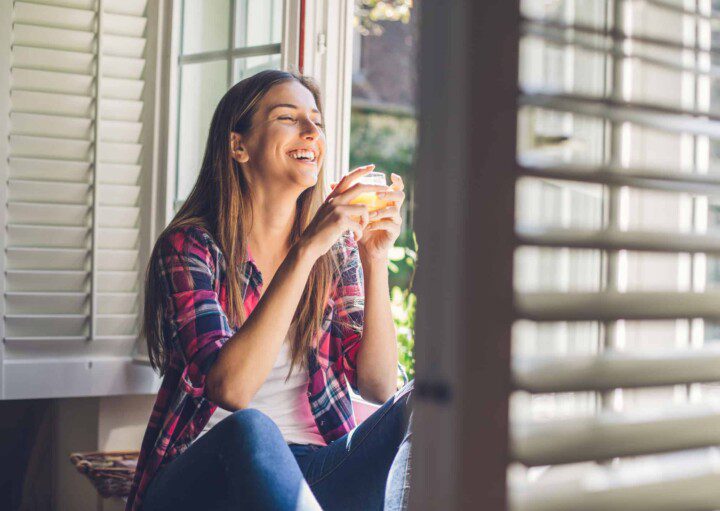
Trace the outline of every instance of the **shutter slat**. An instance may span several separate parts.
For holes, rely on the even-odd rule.
[[[49,225],[82,226],[86,226],[90,209],[89,206],[79,206],[54,204],[26,203],[12,202],[8,204],[8,211],[9,215],[13,220],[13,224],[19,226],[24,224]]]
[[[75,9],[64,7],[45,5],[19,1],[14,1],[14,22],[21,23],[85,31],[92,32],[95,28],[95,14],[92,10]]]
[[[138,291],[138,271],[98,271],[98,276],[97,280],[98,284],[98,291],[101,293],[128,292]]]
[[[95,7],[97,0],[34,0],[33,4],[34,3],[48,5],[52,5],[62,7],[67,7],[76,9],[93,10]]]
[[[137,205],[140,192],[140,186],[110,185],[103,184],[98,186],[99,198],[99,202],[101,206],[133,206]]]
[[[98,230],[97,248],[102,249],[121,249],[134,248],[137,246],[139,238],[139,230],[136,228],[114,228],[106,227]]]
[[[98,208],[98,224],[101,228],[108,227],[122,227],[129,228],[136,227],[138,223],[140,208],[138,207],[106,207],[102,206]]]
[[[11,134],[44,137],[49,137],[83,139],[91,140],[92,134],[92,123],[90,119],[85,118],[23,113],[12,112],[10,116],[11,128]]]
[[[13,338],[50,336],[54,335],[67,336],[78,336],[87,335],[88,319],[86,315],[52,315],[16,316],[6,315],[5,320],[6,330],[6,335]]]
[[[11,79],[14,90],[22,90],[40,92],[58,93],[75,95],[80,96],[91,96],[93,91],[94,77],[89,75],[30,69],[13,68],[11,71]]]
[[[147,0],[104,0],[104,8],[106,12],[110,13],[142,17],[145,15]]]
[[[645,387],[720,381],[720,348],[706,347],[700,350],[672,350],[668,351],[656,350],[650,353],[635,353],[607,351],[597,355],[533,356],[517,356],[513,358],[512,372],[515,388],[536,393],[589,391],[593,390],[602,391],[618,388]]]
[[[510,510],[515,511],[606,511],[611,510],[666,511],[709,510],[720,508],[720,455],[716,448],[698,452],[693,451],[669,455],[660,455],[650,458],[627,461],[619,465],[584,467],[574,469],[567,475],[553,479],[551,474],[532,483],[510,483]]]
[[[97,329],[98,336],[117,336],[136,335],[138,330],[138,318],[136,314],[97,314],[97,320],[98,324]]]
[[[50,47],[55,49],[89,53],[94,50],[95,36],[92,31],[83,31],[54,28],[16,23],[13,28],[14,36],[14,44],[32,47]]]
[[[142,144],[121,143],[105,142],[101,142],[101,151],[102,159],[101,164],[107,163],[128,164],[135,164],[139,163],[140,156],[142,148]]]
[[[137,270],[138,266],[138,251],[130,249],[116,249],[110,250],[100,249],[98,252],[98,270],[118,271],[129,270]]]
[[[60,248],[50,248],[30,247],[24,248],[10,247],[6,249],[7,259],[7,268],[11,270],[85,270],[90,252],[86,249]]]
[[[98,314],[119,314],[134,315],[136,318],[139,311],[138,306],[138,293],[129,292],[127,293],[102,293],[98,295]]]
[[[6,293],[5,297],[6,303],[6,313],[12,315],[31,315],[42,309],[43,313],[54,314],[87,314],[88,293],[73,293],[27,292],[25,293]]]
[[[643,232],[604,230],[548,229],[525,227],[517,227],[517,242],[522,245],[612,250],[631,250],[640,251],[706,253],[720,256],[720,236],[714,236],[710,235],[660,232]]]
[[[49,114],[61,116],[65,115],[86,118],[91,118],[93,111],[93,103],[92,99],[88,97],[63,94],[55,94],[39,92],[21,91],[12,91],[11,96],[14,112],[20,112],[42,114]]]
[[[87,183],[75,183],[59,181],[55,182],[37,181],[13,179],[8,181],[8,201],[13,202],[30,202],[88,205],[88,193],[91,186]]]
[[[122,57],[106,56],[104,58],[106,65],[103,69],[103,76],[119,79],[133,79],[137,80],[142,79],[145,65],[145,60],[143,59]]]
[[[10,135],[11,148],[10,155],[17,157],[35,157],[53,159],[59,159],[81,161],[87,161],[90,157],[90,151],[93,145],[90,141],[78,139],[64,139],[44,137],[38,137],[19,135]]]
[[[695,406],[686,405],[662,410],[620,413],[606,412],[596,416],[546,421],[516,421],[511,428],[511,454],[513,459],[527,466],[535,466],[598,460],[720,445],[720,408],[706,404]]]
[[[132,16],[121,14],[106,13],[103,20],[105,33],[109,35],[116,35],[132,37],[143,37],[145,34],[145,29],[147,21],[145,17],[137,16]]]
[[[515,299],[516,311],[519,317],[539,321],[608,321],[624,319],[649,319],[705,318],[720,319],[720,292],[691,293],[687,292],[638,292],[620,293],[614,292],[592,293],[540,293],[517,293]]]
[[[103,54],[115,57],[127,57],[137,59],[141,59],[144,54],[146,40],[141,37],[131,37],[115,35],[106,35],[103,41]]]
[[[23,68],[76,74],[94,76],[94,57],[92,53],[88,53],[76,52],[46,48],[36,48],[17,45],[12,48],[12,66],[15,68]]]
[[[7,224],[7,242],[9,246],[23,247],[66,248],[78,248],[85,247],[88,242],[89,229],[85,227],[49,226],[19,225]]]
[[[605,118],[618,123],[628,122],[658,130],[708,136],[714,139],[720,138],[720,124],[717,117],[701,112],[695,112],[648,104],[634,103],[623,103],[577,95],[563,94],[527,93],[520,96],[518,101],[521,105],[573,113],[594,117]]]
[[[674,192],[680,192],[695,193],[705,195],[720,195],[720,176],[711,174],[703,174],[645,169],[631,169],[615,167],[596,167],[567,165],[560,167],[554,167],[532,166],[532,161],[519,166],[518,170],[521,175],[536,178],[541,178],[607,185],[624,186],[653,189]]]
[[[106,99],[100,102],[100,112],[102,120],[113,121],[119,121],[140,122],[143,106],[143,101],[137,101]]]
[[[36,180],[59,181],[87,182],[91,166],[90,162],[57,161],[53,160],[33,158],[11,157],[9,161],[10,177],[19,180],[31,179]]]
[[[141,170],[140,165],[115,164],[107,163],[103,163],[98,169],[99,182],[102,184],[109,184],[132,185],[136,184]]]
[[[142,99],[142,94],[144,86],[144,80],[136,80],[115,78],[103,77],[101,92],[101,97],[109,99],[122,99],[138,101]]]
[[[140,140],[142,129],[142,122],[107,121],[101,121],[101,131],[103,138],[103,142],[108,142],[134,144],[141,148]],[[104,150],[109,150],[106,146]]]
[[[56,291],[75,292],[86,292],[87,288],[89,273],[85,271],[35,271],[31,270],[25,271],[13,270],[6,273],[7,292],[20,291],[43,291],[52,292]]]

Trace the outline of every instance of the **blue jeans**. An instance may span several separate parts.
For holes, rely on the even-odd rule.
[[[389,510],[398,511],[406,509],[409,495],[412,409],[411,400],[414,381],[413,379],[363,422],[347,434],[325,446],[306,444],[287,444],[276,424],[266,415],[255,409],[239,410],[223,420],[191,444],[189,448],[156,474],[146,492],[142,511],[218,510],[279,511]]]

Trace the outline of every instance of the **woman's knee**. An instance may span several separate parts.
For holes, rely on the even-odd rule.
[[[274,436],[282,439],[282,435],[275,422],[262,411],[252,408],[238,410],[220,422],[216,427],[221,427],[233,438],[242,439],[242,443],[246,445],[251,444],[255,441],[265,442],[271,441]]]

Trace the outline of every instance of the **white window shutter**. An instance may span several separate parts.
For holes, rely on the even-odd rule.
[[[138,335],[141,281],[141,237],[150,234],[151,210],[141,202],[140,182],[151,169],[143,163],[144,141],[151,138],[142,126],[147,18],[146,1],[104,0],[58,0],[39,3],[19,1],[3,8],[13,21],[7,49],[9,56],[9,106],[5,244],[4,319],[2,363],[2,397],[7,398],[34,398],[152,391],[156,382],[146,369],[131,366],[131,354]]]
[[[712,29],[718,21],[710,2],[630,2],[611,0],[604,2],[522,2],[519,145],[519,161],[516,277],[532,268],[550,268],[526,256],[552,250],[556,264],[580,264],[580,252],[602,254],[604,265],[601,279],[587,271],[590,282],[539,274],[536,281],[516,279],[515,311],[519,320],[513,340],[512,378],[517,406],[511,406],[509,506],[513,511],[718,509],[720,505],[720,405],[701,384],[720,382],[720,350],[704,338],[704,321],[720,319],[720,293],[706,282],[705,260],[720,255],[720,238],[707,229],[707,196],[717,195],[719,178],[710,164],[710,146],[720,138],[720,118],[711,98],[710,80],[717,77]],[[604,327],[595,344],[577,352],[537,333],[542,329],[577,327],[581,321]],[[603,214],[594,226],[561,203],[580,182],[602,191]],[[539,110],[548,124],[566,122],[568,137],[540,137],[528,127]],[[608,67],[608,81],[591,91],[592,80],[579,79],[578,69],[590,69],[594,59]],[[592,156],[592,122],[599,124],[608,139],[607,156]],[[608,29],[591,23],[592,7],[611,10],[614,17]],[[563,402],[545,415],[525,412],[541,400]],[[644,344],[616,332],[616,327],[645,333]],[[563,53],[572,66],[558,70],[547,64]],[[642,401],[653,388],[680,395]],[[550,217],[562,210],[572,213],[546,227],[540,217]],[[557,197],[540,197],[542,185],[557,185]],[[554,9],[572,21],[543,16],[543,9]],[[578,337],[564,336],[565,343],[577,342]],[[677,344],[659,347],[668,338]],[[585,397],[587,406],[573,407]],[[683,225],[683,213],[692,219]],[[533,194],[538,203],[528,205]],[[665,290],[658,283],[671,282]]]

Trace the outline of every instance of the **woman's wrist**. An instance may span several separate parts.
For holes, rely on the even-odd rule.
[[[362,265],[364,270],[372,268],[381,268],[387,270],[389,262],[389,254],[385,253],[381,254],[370,254],[363,250],[362,246],[358,246],[358,250]]]
[[[291,249],[290,255],[300,264],[308,265],[311,269],[320,256],[312,246],[309,241],[303,238],[300,238]]]

